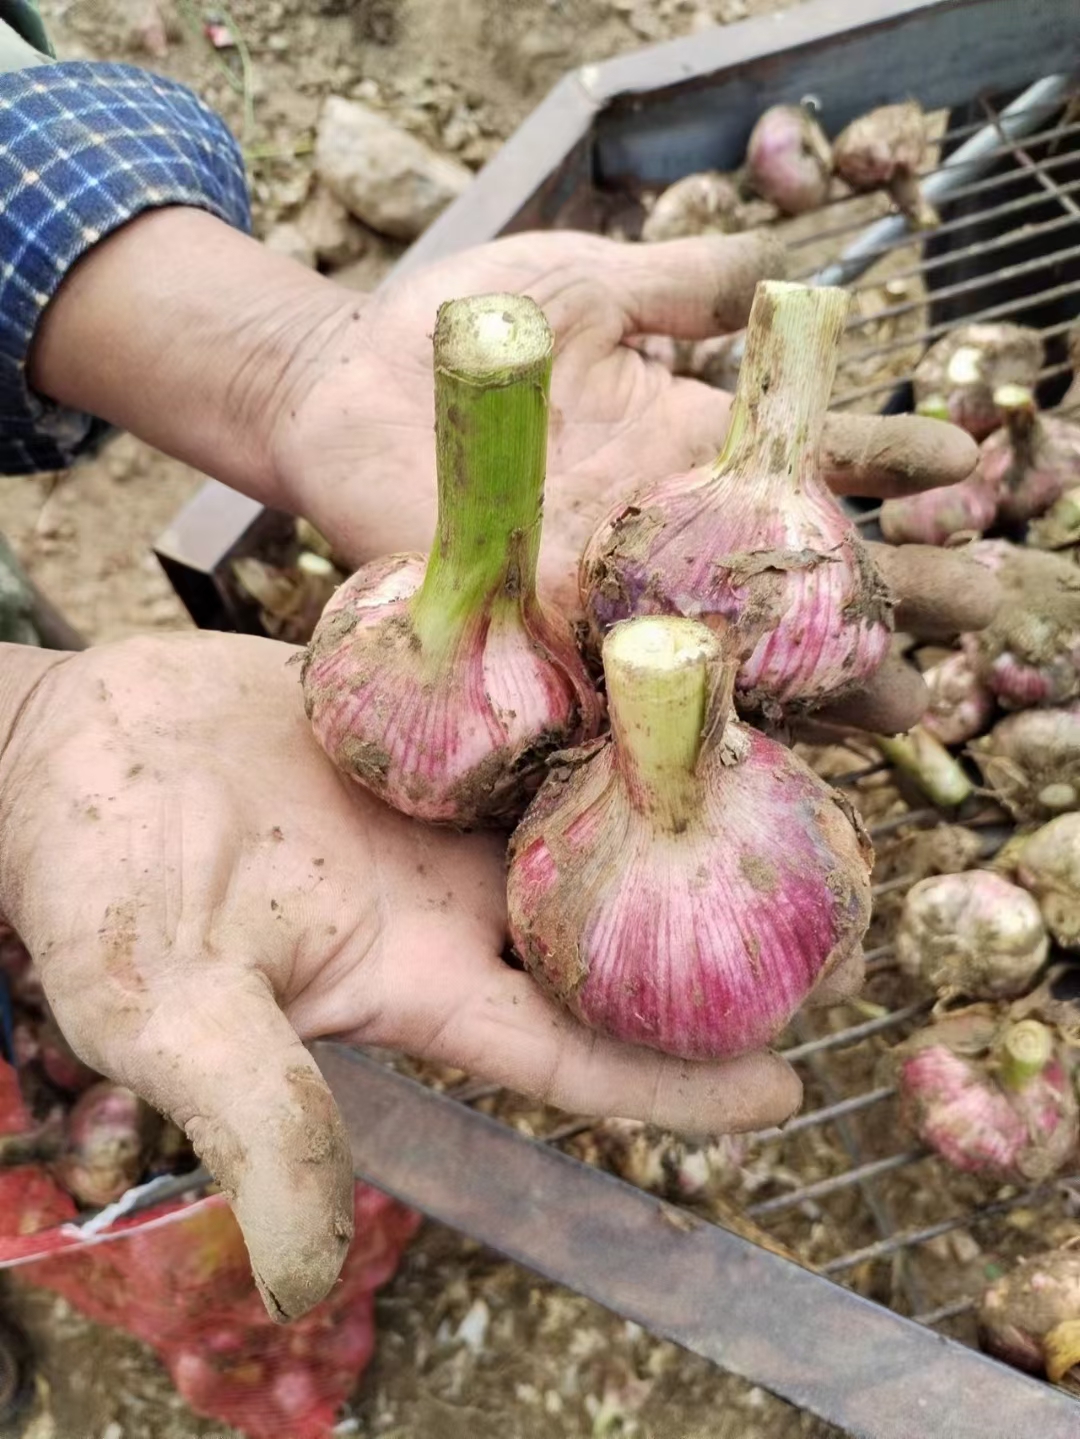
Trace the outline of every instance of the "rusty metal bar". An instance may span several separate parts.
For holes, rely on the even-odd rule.
[[[1031,1200],[1036,1191],[1028,1191],[1019,1195],[985,1205],[930,1225],[899,1232],[881,1240],[837,1257],[819,1266],[821,1272],[827,1275],[837,1274],[854,1267],[861,1263],[888,1257],[903,1249],[912,1247],[986,1219],[996,1217]]]
[[[928,1158],[928,1151],[920,1149],[903,1152],[872,1161],[829,1178],[806,1185],[782,1195],[747,1206],[745,1213],[755,1219],[825,1197],[862,1182],[909,1166]]]
[[[779,1052],[789,1063],[796,1063],[811,1054],[844,1047],[851,1045],[900,1025],[925,1013],[930,1007],[930,1001],[922,1000],[892,1011],[888,1014]]]

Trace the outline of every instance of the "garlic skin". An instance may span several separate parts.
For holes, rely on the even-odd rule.
[[[757,287],[725,448],[715,464],[653,485],[616,509],[597,530],[584,552],[579,578],[583,602],[596,643],[612,624],[635,615],[673,614],[700,619],[723,633],[742,660],[737,683],[740,706],[774,715],[787,708],[811,709],[860,688],[888,654],[892,623],[892,600],[862,541],[821,478],[821,439],[848,297],[843,292],[762,281]]]
[[[923,675],[929,694],[929,705],[920,723],[926,730],[943,744],[950,746],[962,744],[980,734],[988,723],[994,711],[994,698],[977,676],[968,657],[958,651],[925,671]]]
[[[553,336],[537,306],[523,297],[496,294],[442,305],[435,332],[436,450],[439,491],[438,529],[430,556],[395,555],[366,565],[341,586],[327,605],[306,652],[301,678],[306,710],[318,741],[341,770],[397,809],[418,819],[462,827],[513,822],[542,778],[548,754],[596,734],[603,707],[588,677],[568,621],[543,605],[536,594],[536,566],[540,540]]]
[[[835,172],[855,191],[869,191],[884,187],[889,190],[898,208],[919,228],[931,228],[939,222],[936,213],[922,195],[917,178],[926,143],[926,126],[923,111],[916,102],[910,101],[877,108],[851,122],[834,142],[833,159]]]
[[[1033,547],[1048,550],[1070,549],[1080,543],[1080,486],[1066,489],[1044,514],[1029,525],[1025,537],[1025,543]]]
[[[1032,834],[1018,839],[1014,863],[1016,880],[1038,900],[1045,923],[1056,943],[1067,950],[1080,949],[1080,813],[1072,812],[1055,817]]]
[[[1000,1025],[984,1006],[973,1006],[920,1031],[895,1050],[901,1119],[921,1141],[958,1170],[1000,1181],[1022,1184],[1040,1182],[1063,1168],[1075,1155],[1080,1137],[1080,1115],[1071,1072],[1063,1060],[1054,1032],[1034,1019]]]
[[[884,538],[892,544],[915,543],[943,546],[955,537],[980,535],[993,524],[997,512],[1000,483],[978,468],[973,475],[961,482],[916,494],[886,500],[881,506],[880,525]]]
[[[716,636],[692,620],[659,618],[630,621],[611,630],[603,649],[613,736],[576,751],[554,769],[512,838],[508,888],[509,927],[517,951],[533,976],[585,1024],[610,1036],[688,1059],[718,1059],[769,1045],[824,976],[857,952],[870,917],[870,844],[849,806],[788,750],[732,717],[730,702],[734,665],[724,663]]]
[[[1043,361],[1043,342],[1040,334],[1033,329],[1007,323],[985,323],[958,327],[933,344],[916,366],[912,380],[917,411],[949,419],[981,442],[1001,425],[1001,416],[994,400],[994,391],[1008,383],[1034,390]]]
[[[970,545],[964,553],[996,571],[1003,590],[1003,602],[987,629],[962,638],[962,646],[979,678],[1006,709],[1020,709],[1043,705],[1059,705],[1080,696],[1080,570],[1056,554],[1007,544],[982,541]]]
[[[1080,1254],[1074,1249],[1062,1249],[1020,1259],[1011,1271],[994,1281],[983,1291],[976,1314],[981,1345],[987,1352],[1017,1368],[1061,1382],[1080,1359],[1078,1344],[1080,1324]]]
[[[646,244],[711,233],[734,233],[744,228],[743,208],[737,188],[730,178],[716,170],[689,175],[667,187],[658,198],[642,226],[641,238]]]
[[[1022,823],[1047,820],[1061,813],[1080,809],[1080,703],[1065,707],[1023,711],[1003,718],[988,734],[971,744],[970,750],[987,785],[1015,819]]]
[[[980,469],[999,496],[998,515],[1004,523],[1018,527],[1046,513],[1065,492],[1080,483],[1080,426],[1066,419],[1037,413],[1031,389],[1009,384],[995,391],[994,398],[1004,425],[981,443]]]
[[[828,141],[814,117],[804,107],[796,105],[776,105],[765,111],[754,126],[748,142],[744,172],[746,185],[788,215],[798,215],[821,206],[827,197],[833,157]]]
[[[1038,905],[1029,893],[990,871],[972,870],[924,879],[913,886],[905,897],[896,937],[897,955],[901,970],[936,989],[977,999],[1011,998],[1025,993],[1046,960],[1050,944]]]
[[[697,1143],[637,1121],[609,1119],[594,1125],[588,1133],[584,1157],[608,1169],[635,1186],[676,1202],[701,1201],[715,1197],[730,1187],[737,1177],[747,1152],[747,1141],[740,1135],[723,1135],[703,1143]]]
[[[401,812],[426,821],[463,826],[513,821],[541,780],[549,754],[597,731],[603,711],[586,675],[569,626],[532,597],[518,608],[517,597],[505,608],[482,614],[463,630],[448,654],[436,649],[429,659],[412,619],[425,576],[426,558],[416,554],[387,557],[362,568],[340,587],[324,612],[305,658],[303,678],[307,711],[320,744],[339,768]]]

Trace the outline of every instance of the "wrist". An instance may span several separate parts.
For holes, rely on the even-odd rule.
[[[278,479],[274,439],[283,414],[299,405],[337,335],[360,309],[360,298],[281,256],[205,212],[184,206],[146,212],[94,247],[68,274],[39,324],[29,362],[31,384],[50,399],[100,417],[266,504],[289,503]]]

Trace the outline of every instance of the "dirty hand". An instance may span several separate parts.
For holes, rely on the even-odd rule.
[[[267,1308],[278,1318],[296,1317],[321,1298],[337,1276],[350,1237],[352,1173],[347,1139],[328,1089],[301,1041],[330,1036],[407,1052],[504,1084],[575,1113],[635,1117],[698,1135],[763,1126],[788,1118],[800,1102],[800,1083],[785,1062],[765,1052],[718,1064],[680,1062],[596,1036],[547,1000],[528,976],[504,965],[504,846],[494,837],[435,831],[394,813],[336,772],[317,745],[303,712],[295,649],[270,641],[236,636],[186,635],[122,642],[66,657],[0,644],[0,908],[32,953],[60,1026],[83,1061],[138,1092],[182,1126],[234,1205]]]
[[[628,245],[577,233],[527,234],[494,242],[405,277],[367,298],[343,290],[198,211],[173,208],[145,214],[97,245],[65,280],[39,328],[30,362],[32,383],[55,400],[98,414],[270,505],[306,514],[353,563],[400,550],[427,550],[435,525],[431,330],[444,299],[497,290],[526,292],[544,308],[557,340],[541,583],[568,611],[577,608],[575,576],[579,553],[600,517],[637,486],[708,460],[718,451],[727,422],[729,396],[692,379],[677,377],[631,342],[648,333],[692,340],[739,328],[747,318],[756,282],[783,270],[783,251],[767,236],[706,237],[653,245]],[[832,416],[826,440],[836,492],[885,497],[957,482],[973,469],[977,450],[963,432],[932,419],[846,415]],[[998,595],[993,576],[952,551],[905,545],[876,555],[897,598],[897,628],[936,640],[987,624]],[[898,731],[911,727],[926,706],[926,689],[914,669],[893,658],[842,716],[871,730]]]
[[[601,516],[640,485],[709,461],[718,453],[727,424],[730,396],[691,378],[677,377],[632,342],[650,334],[697,341],[744,325],[758,280],[783,273],[783,250],[766,234],[698,238],[659,245],[626,245],[580,233],[524,234],[480,247],[403,278],[374,295],[355,320],[342,328],[275,429],[275,465],[294,508],[301,510],[354,562],[399,550],[427,550],[435,524],[431,329],[443,299],[498,290],[528,294],[542,307],[556,335],[541,585],[568,613],[578,611],[577,560]],[[975,467],[977,448],[963,431],[933,419],[834,414],[826,438],[831,484],[838,494],[884,498],[957,482]],[[986,625],[997,600],[995,580],[958,554],[929,546],[878,546],[874,554],[897,599],[897,628],[935,641]],[[914,668],[891,659],[857,699],[822,717],[887,732],[908,729],[926,709],[926,688]]]

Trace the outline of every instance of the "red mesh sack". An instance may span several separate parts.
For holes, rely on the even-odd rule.
[[[331,1433],[338,1411],[370,1359],[374,1346],[373,1291],[392,1276],[420,1217],[364,1184],[355,1186],[356,1235],[333,1293],[306,1317],[281,1327],[269,1319],[255,1288],[240,1230],[223,1197],[163,1206],[90,1233],[68,1222],[77,1214],[73,1201],[44,1171],[29,1166],[0,1173],[0,1267],[17,1268],[21,1279],[58,1293],[92,1320],[117,1327],[151,1345],[163,1360],[179,1392],[195,1412],[230,1424],[254,1439],[322,1439]],[[0,1062],[0,1133],[20,1133],[29,1125],[13,1070]]]

